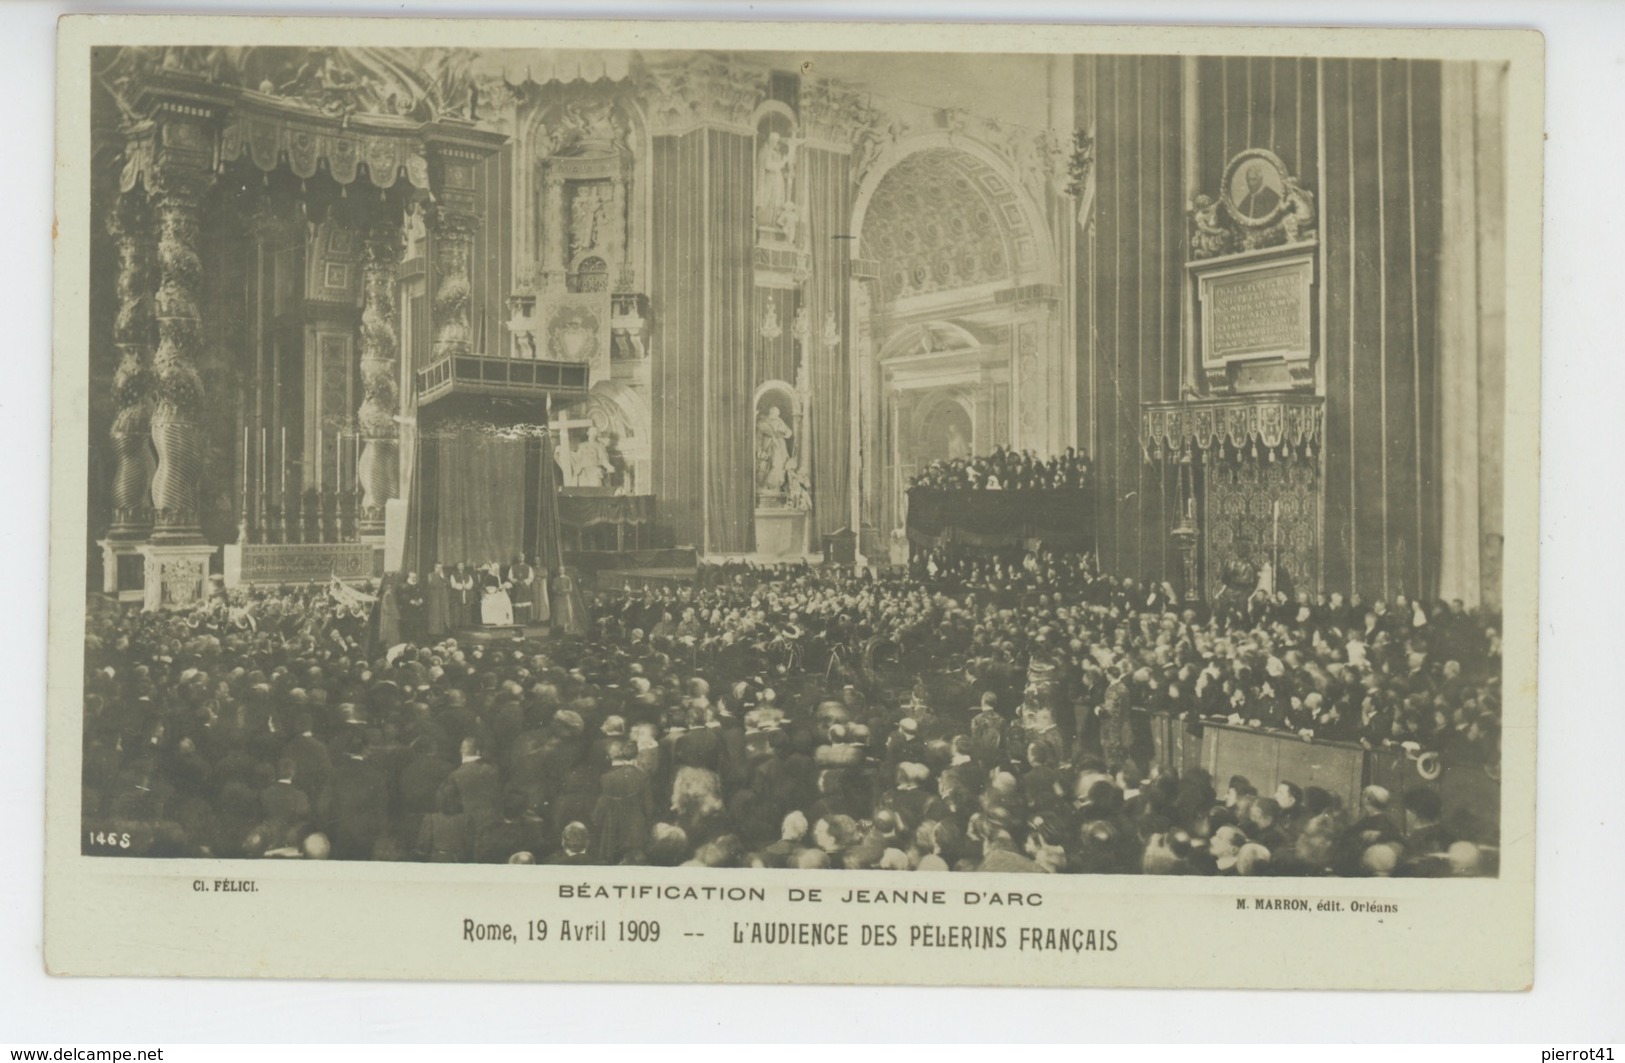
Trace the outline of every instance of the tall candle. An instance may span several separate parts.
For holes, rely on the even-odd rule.
[[[242,510],[247,513],[249,505],[249,473],[250,451],[250,429],[245,423],[244,430],[242,473]]]
[[[1272,545],[1278,545],[1279,540],[1278,535],[1279,508],[1279,502],[1277,499],[1272,506]]]
[[[283,506],[287,506],[287,481],[288,463],[287,440],[287,429],[285,425],[281,429],[281,456],[282,460],[281,469],[281,498]]]

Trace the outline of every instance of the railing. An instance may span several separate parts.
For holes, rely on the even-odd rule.
[[[588,364],[470,355],[444,357],[417,372],[419,404],[426,404],[454,391],[490,394],[522,392],[549,393],[566,392],[585,395],[589,384],[589,368]]]

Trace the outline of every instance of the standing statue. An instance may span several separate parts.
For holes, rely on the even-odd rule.
[[[582,487],[601,487],[605,485],[606,477],[613,474],[613,468],[608,449],[600,439],[597,427],[588,427],[587,439],[574,450],[572,461],[576,477],[574,485]]]
[[[774,405],[764,414],[759,415],[756,425],[756,484],[758,492],[764,494],[782,494],[786,488],[789,457],[789,441],[793,434],[790,426],[782,418],[782,410]]]
[[[780,224],[780,216],[787,204],[793,202],[793,187],[794,161],[798,140],[783,138],[778,131],[770,131],[758,154],[755,195],[756,218],[759,224],[771,226]]]
[[[578,191],[572,201],[571,206],[572,217],[570,231],[571,254],[572,258],[597,248],[599,244],[599,231],[604,212],[601,198],[597,190],[588,188]]]
[[[951,460],[968,460],[971,455],[970,445],[957,423],[950,423],[947,430],[947,457]]]

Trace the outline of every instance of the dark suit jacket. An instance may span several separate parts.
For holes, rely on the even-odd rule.
[[[301,735],[290,740],[284,749],[284,754],[295,762],[295,784],[313,799],[319,799],[327,784],[332,768],[331,758],[326,745],[314,737]]]
[[[500,776],[496,769],[482,760],[475,760],[463,764],[451,773],[449,779],[457,788],[463,804],[463,809],[478,830],[488,826],[501,819],[502,807],[502,796]]]
[[[341,859],[370,859],[373,847],[386,828],[388,816],[388,792],[383,771],[368,761],[346,756],[334,765],[328,796],[328,815],[334,856]]]
[[[676,739],[673,751],[675,763],[681,766],[699,767],[720,773],[725,750],[721,738],[712,727],[696,727],[686,731]]]
[[[280,834],[308,820],[311,814],[311,803],[306,794],[290,782],[278,781],[263,789],[260,794],[261,804],[267,820]]]

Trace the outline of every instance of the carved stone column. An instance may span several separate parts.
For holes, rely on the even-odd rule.
[[[558,174],[550,172],[544,176],[543,212],[543,250],[542,259],[544,272],[550,283],[557,283],[562,286],[564,276],[568,271],[568,263],[566,259],[566,222],[564,196],[564,178]]]
[[[360,369],[364,396],[358,414],[362,445],[357,466],[357,478],[363,493],[358,532],[363,539],[382,539],[385,528],[385,502],[397,496],[399,479],[398,426],[394,418],[398,410],[398,338],[396,328],[396,291],[399,278],[400,230],[394,225],[379,225],[367,230],[363,238],[361,276],[363,298],[360,327]],[[466,331],[467,301],[465,281],[463,320]]]
[[[165,174],[152,200],[157,221],[157,253],[159,280],[156,301],[159,343],[154,359],[155,398],[150,424],[158,464],[150,485],[155,522],[153,540],[171,543],[202,543],[199,497],[203,436],[200,418],[204,385],[195,364],[201,351],[201,315],[197,304],[203,269],[198,250],[200,202],[208,174],[179,169]]]
[[[107,217],[107,228],[119,255],[119,270],[116,284],[118,307],[112,338],[120,358],[114,381],[115,415],[110,433],[115,464],[112,488],[113,519],[107,538],[126,541],[143,539],[152,527],[151,486],[154,464],[150,447],[150,425],[153,378],[152,368],[154,323],[151,290],[151,233],[145,200],[136,194],[125,194]]]
[[[435,359],[469,354],[471,349],[470,307],[471,303],[471,255],[472,241],[479,219],[471,213],[442,209],[435,215],[434,240],[436,286],[433,299],[434,330],[433,353]]]
[[[607,236],[608,257],[612,271],[611,280],[612,290],[625,290],[635,282],[631,272],[627,249],[627,208],[626,181],[623,176],[612,177],[609,210],[609,232]]]

